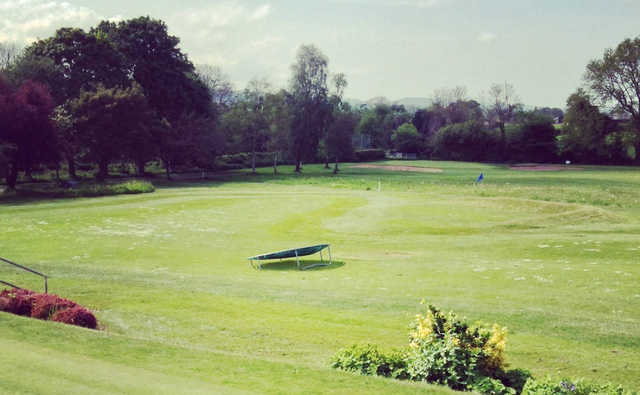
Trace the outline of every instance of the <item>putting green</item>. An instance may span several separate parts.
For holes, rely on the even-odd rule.
[[[514,367],[530,368],[536,376],[569,376],[621,383],[631,388],[640,388],[640,265],[640,172],[630,168],[585,167],[581,172],[519,172],[495,165],[416,161],[401,164],[443,169],[442,173],[401,172],[345,166],[336,178],[319,166],[306,166],[302,175],[296,176],[286,167],[275,177],[265,168],[256,177],[240,172],[203,183],[161,184],[153,194],[56,201],[0,203],[0,255],[51,275],[50,290],[92,308],[105,329],[98,332],[0,314],[0,345],[12,368],[0,370],[0,392],[143,392],[150,387],[162,392],[302,392],[446,392],[445,388],[346,374],[328,368],[330,355],[351,343],[372,342],[387,348],[406,346],[409,322],[425,301],[476,319],[508,326],[507,360]],[[294,260],[264,264],[264,271],[252,270],[245,259],[258,253],[327,242],[331,244],[334,265],[298,272]],[[40,290],[41,281],[0,265],[0,278]],[[481,170],[485,175],[484,185],[472,184]]]

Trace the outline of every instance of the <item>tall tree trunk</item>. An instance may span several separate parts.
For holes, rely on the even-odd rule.
[[[100,160],[99,165],[99,170],[97,175],[97,179],[102,181],[105,180],[108,175],[108,167],[109,163],[108,160]]]
[[[333,173],[336,174],[339,172],[338,165],[338,158],[336,155],[335,162]]]
[[[32,182],[34,181],[33,179],[31,166],[28,165],[24,170],[25,176],[25,177],[28,181]]]
[[[145,172],[145,166],[146,162],[144,160],[140,159],[138,160],[136,160],[136,168],[137,176],[141,176],[140,177],[144,176]]]
[[[69,155],[67,156],[68,170],[69,175],[73,180],[77,179],[76,169],[75,162],[73,155]]]
[[[274,162],[273,167],[274,175],[277,174],[277,164],[278,152],[275,152],[274,155]]]
[[[329,169],[330,168],[329,163],[329,156],[327,153],[325,160],[325,169]]]
[[[10,166],[9,172],[6,179],[8,188],[14,190],[17,182],[18,174],[18,167],[17,163],[13,162]]]
[[[166,177],[167,177],[167,180],[171,180],[171,166],[169,161],[161,158],[164,164]]]
[[[499,127],[501,134],[501,153],[500,153],[502,161],[506,161],[507,157],[507,149],[506,134],[504,122],[499,122]]]
[[[301,156],[299,152],[297,152],[295,157],[295,161],[296,165],[295,172],[298,173],[301,171]]]

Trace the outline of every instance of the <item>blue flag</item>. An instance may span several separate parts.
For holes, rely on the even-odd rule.
[[[477,183],[482,182],[484,178],[483,173],[480,173],[480,174],[477,179],[476,182]]]

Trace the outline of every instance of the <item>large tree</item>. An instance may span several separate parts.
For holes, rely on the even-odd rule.
[[[19,171],[24,171],[28,178],[36,165],[57,162],[56,141],[50,116],[54,106],[53,100],[47,88],[43,85],[33,81],[26,81],[14,90],[6,83],[0,80],[0,142],[8,169],[6,176],[8,188],[15,188]]]
[[[587,66],[585,77],[586,82],[593,92],[601,101],[603,105],[613,105],[615,111],[628,114],[633,121],[636,131],[640,136],[640,36],[633,39],[625,39],[614,49],[606,49],[603,58],[591,61]]]
[[[300,172],[302,161],[312,159],[315,155],[319,142],[331,113],[331,106],[328,99],[327,79],[328,75],[328,59],[315,45],[302,45],[297,52],[296,61],[292,66],[292,70],[290,104],[293,111],[293,115],[291,131],[292,135],[291,141],[294,159],[296,164],[295,171]]]
[[[123,57],[127,74],[135,80],[141,87],[150,105],[161,117],[165,117],[170,121],[181,118],[190,113],[207,114],[211,108],[210,94],[206,87],[196,75],[194,66],[178,46],[180,39],[169,34],[166,24],[160,20],[153,19],[147,16],[123,21],[116,23],[105,21],[101,22],[97,27],[91,29],[91,33],[99,37],[107,37],[112,44]]]
[[[69,110],[74,119],[74,127],[79,134],[79,138],[88,150],[88,157],[99,165],[98,179],[107,178],[109,164],[115,160],[124,158],[127,153],[126,147],[128,142],[140,135],[147,136],[151,115],[147,101],[139,85],[135,84],[128,88],[109,88],[99,85],[95,91],[82,91],[78,97],[70,101]]]
[[[268,134],[267,149],[273,152],[274,158],[273,167],[275,175],[277,173],[278,160],[289,151],[289,141],[291,134],[291,126],[293,115],[287,100],[289,93],[283,89],[278,92],[267,94],[265,98],[264,113],[268,128]]]
[[[488,114],[487,118],[493,121],[499,128],[501,137],[502,153],[503,159],[506,159],[507,155],[506,149],[507,143],[505,124],[512,121],[520,106],[518,102],[519,100],[515,92],[514,86],[506,82],[503,84],[494,84],[490,87],[489,92],[490,102],[488,106]]]
[[[93,89],[98,83],[108,88],[116,86],[124,87],[128,85],[128,74],[125,67],[124,58],[107,35],[96,31],[87,32],[78,28],[62,28],[57,30],[54,36],[46,39],[37,41],[26,48],[23,62],[27,63],[21,67],[27,71],[43,69],[39,58],[47,58],[53,61],[60,75],[56,77],[56,85],[51,87],[55,92],[57,104],[61,104],[65,101],[75,97],[83,90]],[[47,79],[54,78],[46,75]]]
[[[606,139],[607,135],[613,132],[616,126],[614,121],[608,116],[600,111],[599,107],[593,103],[589,94],[582,89],[579,89],[567,99],[567,109],[564,119],[563,132],[560,137],[559,144],[562,154],[572,160],[589,163],[598,162],[608,158],[610,154]]]

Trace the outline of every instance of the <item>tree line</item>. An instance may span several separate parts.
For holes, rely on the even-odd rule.
[[[76,28],[61,28],[51,37],[37,41],[23,49],[4,44],[0,45],[0,174],[13,189],[21,173],[27,179],[42,168],[65,169],[71,178],[77,178],[77,169],[97,169],[96,178],[105,179],[112,164],[132,165],[138,175],[143,175],[150,161],[161,163],[168,177],[180,168],[214,169],[220,167],[220,157],[237,154],[247,155],[253,171],[267,159],[277,173],[278,163],[292,163],[299,172],[303,162],[322,162],[338,171],[338,162],[354,160],[357,149],[373,149],[407,153],[426,158],[483,161],[528,161],[545,162],[563,159],[596,163],[626,163],[636,159],[640,141],[640,39],[628,39],[587,65],[584,86],[568,98],[566,110],[545,107],[526,111],[510,83],[492,84],[483,103],[468,97],[465,87],[436,90],[430,107],[409,110],[403,106],[383,103],[353,107],[343,98],[347,82],[343,73],[329,73],[329,59],[314,45],[301,45],[292,66],[288,87],[275,90],[266,79],[252,79],[243,90],[237,90],[218,66],[197,66],[179,49],[180,39],[168,34],[166,23],[145,16],[115,23],[104,21],[86,31]]]

